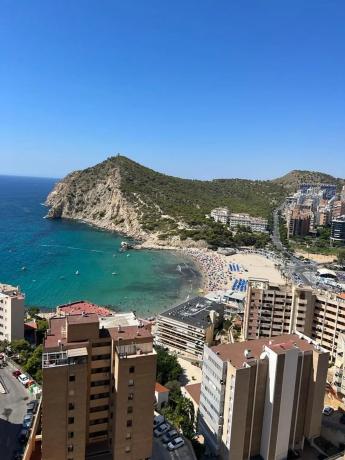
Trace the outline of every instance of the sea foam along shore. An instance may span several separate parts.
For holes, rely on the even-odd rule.
[[[182,253],[191,259],[197,267],[202,277],[202,289],[205,294],[212,291],[223,290],[228,289],[231,284],[231,277],[228,268],[228,261],[226,256],[211,250],[204,247],[197,248],[195,247],[180,247],[157,244],[151,240],[135,246],[136,249],[151,249],[170,250]]]

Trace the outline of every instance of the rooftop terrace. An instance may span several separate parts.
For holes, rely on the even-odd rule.
[[[196,297],[189,300],[160,314],[159,317],[167,318],[182,322],[203,329],[207,327],[210,321],[209,317],[210,311],[215,310],[218,314],[223,314],[225,305],[211,300],[204,297]]]

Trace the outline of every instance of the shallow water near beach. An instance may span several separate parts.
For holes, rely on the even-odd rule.
[[[42,204],[54,183],[53,179],[24,178],[0,176],[0,282],[19,285],[26,295],[26,305],[52,308],[67,302],[83,299],[124,311],[133,310],[144,316],[148,316],[176,304],[197,293],[201,283],[201,278],[194,265],[189,258],[177,252],[144,250],[118,251],[124,236],[99,230],[83,224],[65,220],[51,220],[43,218],[47,210]]]

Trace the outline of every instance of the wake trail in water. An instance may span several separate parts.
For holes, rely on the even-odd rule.
[[[60,245],[48,244],[42,244],[39,246],[44,247],[54,247],[58,248],[74,250],[88,252],[102,253],[106,253],[105,251],[94,249],[88,249],[75,247],[69,246]]]

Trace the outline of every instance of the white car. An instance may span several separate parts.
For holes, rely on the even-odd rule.
[[[20,374],[18,377],[18,381],[24,385],[25,385],[29,382],[29,378],[24,374]]]
[[[333,408],[329,406],[325,406],[322,412],[323,414],[328,416],[332,414],[334,411],[334,409]]]
[[[184,441],[182,437],[178,437],[169,442],[167,447],[169,451],[172,451],[177,449],[183,446],[184,445]]]
[[[171,429],[171,428],[169,424],[164,422],[154,430],[154,435],[155,437],[159,437]]]

